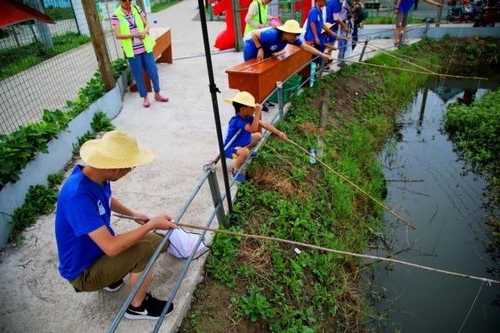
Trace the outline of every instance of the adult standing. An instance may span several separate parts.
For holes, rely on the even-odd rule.
[[[123,279],[128,274],[130,288],[136,283],[161,240],[161,237],[151,232],[156,229],[164,230],[176,227],[169,215],[162,215],[150,218],[146,215],[128,208],[112,195],[110,183],[119,180],[136,167],[151,162],[154,157],[150,150],[139,147],[135,139],[120,131],[112,131],[105,134],[102,138],[85,142],[80,149],[80,155],[86,166],[77,165],[62,187],[58,196],[55,229],[59,261],[59,271],[61,276],[69,281],[77,292],[102,290],[115,291],[124,284]],[[167,302],[154,297],[148,292],[153,275],[149,274],[125,313],[127,319],[158,319]],[[135,217],[140,226],[127,232],[116,234],[110,224],[111,211]],[[166,311],[173,312],[173,305]]]
[[[143,100],[143,106],[147,108],[150,104],[144,80],[144,72],[146,72],[153,83],[154,97],[156,101],[163,102],[168,102],[168,98],[161,95],[158,72],[155,59],[152,53],[155,43],[154,39],[149,35],[149,25],[145,13],[136,5],[132,5],[130,0],[121,0],[121,4],[116,9],[111,19],[111,23],[116,37],[120,41],[124,53],[129,62],[133,77],[136,83],[138,91]]]
[[[245,37],[249,37],[252,31],[259,29],[264,28],[269,26],[268,9],[271,0],[254,0],[250,3],[245,20],[246,24],[244,34]]]
[[[410,10],[414,4],[414,0],[396,0],[394,8],[394,12],[396,17],[394,43],[396,47],[400,47],[404,41],[404,37],[406,28],[408,21],[408,16]]]
[[[351,21],[351,6],[352,0],[343,0],[341,4],[341,8],[339,12],[333,13],[334,21],[338,22],[339,26],[337,35],[338,41],[338,58],[339,62],[337,65],[341,67],[345,65],[344,61],[345,55],[350,43],[348,43],[351,36],[351,30],[352,26]]]

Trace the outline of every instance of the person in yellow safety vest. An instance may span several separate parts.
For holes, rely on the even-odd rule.
[[[122,48],[125,55],[128,60],[140,96],[144,99],[143,106],[147,108],[150,104],[144,81],[144,72],[145,70],[153,83],[153,87],[155,94],[155,100],[161,102],[168,102],[168,98],[161,95],[160,92],[159,78],[155,59],[153,54],[154,40],[149,34],[149,25],[145,14],[138,6],[130,4],[132,0],[121,0],[121,5],[117,7],[111,19],[111,23],[116,37],[121,43]]]
[[[249,37],[251,32],[258,29],[264,28],[269,26],[268,11],[268,4],[273,0],[253,0],[249,6],[247,14],[245,19],[246,25],[244,33],[244,37]]]

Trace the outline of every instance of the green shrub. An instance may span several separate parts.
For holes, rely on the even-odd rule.
[[[17,181],[22,170],[26,165],[30,161],[40,152],[46,152],[48,143],[53,139],[65,128],[71,120],[104,94],[104,86],[100,74],[96,73],[90,81],[79,91],[78,96],[74,101],[68,101],[65,109],[44,110],[41,121],[21,127],[11,134],[0,136],[0,189],[8,183]],[[100,131],[104,131],[110,128],[110,123],[105,121],[101,114],[94,121],[94,125]],[[113,62],[114,73],[119,76],[126,65],[123,59]]]

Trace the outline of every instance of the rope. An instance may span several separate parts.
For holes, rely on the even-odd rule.
[[[238,237],[257,239],[278,242],[322,251],[327,252],[373,260],[384,261],[416,268],[424,270],[436,272],[448,275],[481,281],[490,284],[500,284],[499,280],[482,277],[445,270],[417,264],[397,259],[363,254],[329,248],[280,238],[253,234],[242,233],[221,229],[217,229],[189,224],[183,223],[177,223],[177,226],[201,230]],[[118,217],[129,219],[135,219],[134,217],[120,214],[113,214]]]
[[[316,160],[321,164],[340,178],[347,183],[366,196],[378,205],[387,211],[397,219],[414,230],[417,228],[409,222],[398,213],[371,195],[353,182],[347,177],[334,169],[320,159],[316,157]],[[295,146],[308,155],[310,154],[306,149],[288,138],[285,140]]]

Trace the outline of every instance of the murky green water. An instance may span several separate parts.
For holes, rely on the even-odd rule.
[[[400,118],[401,128],[393,140],[387,144],[380,158],[383,164],[388,190],[386,203],[407,217],[418,229],[413,231],[395,221],[392,216],[386,215],[386,230],[384,238],[390,250],[381,242],[379,249],[373,250],[374,254],[386,256],[392,253],[400,259],[447,270],[493,278],[493,270],[499,266],[487,252],[488,232],[485,222],[492,210],[485,207],[487,200],[485,196],[487,183],[483,177],[467,170],[467,164],[461,160],[443,129],[443,117],[447,104],[464,96],[464,87],[468,88],[465,98],[472,96],[479,98],[489,89],[493,88],[492,84],[478,89],[478,82],[455,81],[430,84],[428,89],[422,89]],[[500,285],[483,285],[479,282],[401,266],[375,264],[367,275],[368,286],[376,308],[385,318],[373,321],[371,327],[378,332],[459,332],[500,332]],[[472,310],[471,306],[480,287],[481,291]],[[403,178],[413,182],[400,182]]]

